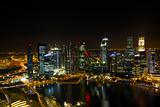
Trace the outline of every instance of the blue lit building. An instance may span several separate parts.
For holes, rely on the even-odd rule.
[[[44,74],[45,70],[44,61],[44,55],[47,54],[47,50],[48,52],[47,48],[47,44],[43,43],[42,44],[38,44],[38,52],[39,66],[39,72],[40,74]]]
[[[44,74],[49,77],[51,77],[53,73],[54,69],[54,62],[53,57],[52,59],[53,54],[50,50],[48,53],[44,55]]]
[[[53,59],[51,60],[54,60],[53,66],[54,64],[54,69],[58,69],[61,68],[62,62],[61,57],[62,59],[62,53],[60,48],[54,47],[56,48],[52,48],[51,51],[53,55],[52,57]]]
[[[63,66],[63,62],[62,51],[60,48],[54,47],[56,48],[51,48],[49,52],[45,55],[44,56],[44,74],[47,76],[51,77],[53,75],[58,75],[64,73],[65,70],[64,69],[62,66]]]

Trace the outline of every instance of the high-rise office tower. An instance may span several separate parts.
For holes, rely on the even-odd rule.
[[[54,64],[53,66],[54,61],[52,57],[53,56],[53,52],[51,51],[48,52],[48,53],[44,55],[44,73],[47,77],[51,77],[53,73],[54,69]]]
[[[140,57],[140,64],[139,62],[140,66],[140,72],[143,72],[144,71],[144,67],[145,69],[147,64],[146,63],[146,56],[145,43],[145,37],[143,35],[139,35],[138,38],[138,53]]]
[[[28,47],[27,58],[27,65],[28,75],[30,79],[33,73],[33,54],[31,46],[31,45],[30,43]]]
[[[104,37],[106,38],[103,38],[100,45],[101,51],[101,59],[103,66],[104,64],[104,68],[107,72],[109,70],[108,63],[108,57],[109,59],[108,50],[108,42],[109,42],[108,38]]]
[[[116,73],[117,71],[117,61],[118,63],[117,58],[117,52],[118,51],[114,50],[110,52],[110,70],[112,73]]]
[[[84,56],[85,48],[85,42],[84,42],[80,44],[79,51],[79,68],[80,70],[84,70],[85,68],[85,54]]]
[[[47,77],[51,77],[52,75],[56,75],[60,74],[62,70],[61,69],[63,65],[62,66],[63,62],[62,64],[63,60],[62,59],[62,53],[61,49],[56,46],[55,47],[50,49],[47,54],[44,55],[44,73]]]
[[[65,67],[66,65],[65,66],[66,63],[66,46],[64,45],[63,44],[61,49],[62,55],[62,57],[61,62],[62,60],[62,65],[60,65],[66,69]]]
[[[39,72],[40,74],[44,74],[45,70],[44,63],[44,55],[47,54],[47,50],[48,52],[47,48],[47,44],[45,43],[40,43],[42,44],[38,44],[38,52],[39,66],[40,66],[39,69],[40,67]]]
[[[132,69],[134,65],[134,54],[135,54],[133,46],[133,36],[129,36],[128,38],[127,36],[127,43],[125,53],[125,57],[124,70],[127,72],[132,72],[133,70]]]
[[[154,49],[148,49],[147,52],[147,61],[148,69],[149,73],[156,73],[156,68],[155,70],[156,64],[156,50]]]
[[[127,39],[127,44],[126,48],[129,49],[133,49],[133,36],[128,36]]]
[[[138,38],[138,52],[144,52],[145,50],[145,37],[142,35],[141,34]]]
[[[61,68],[62,62],[61,58],[62,60],[62,53],[60,48],[56,47],[52,48],[51,50],[53,54],[52,58],[54,67],[54,69],[58,69]]]
[[[125,58],[124,57],[124,52],[125,54],[124,50],[118,49],[120,50],[116,50],[117,54],[116,53],[117,66],[117,72],[123,72],[124,70],[124,62]]]
[[[72,55],[72,43],[69,43],[68,47],[67,45],[66,48],[66,65],[65,63],[66,72],[69,73],[72,71],[73,62]]]
[[[156,64],[155,68],[157,73],[160,73],[160,49],[157,49],[156,54]]]

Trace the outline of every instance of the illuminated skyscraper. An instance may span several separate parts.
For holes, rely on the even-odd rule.
[[[127,39],[127,44],[126,48],[129,49],[133,49],[133,36],[128,36]]]
[[[61,58],[62,62],[62,65],[61,66],[65,67],[65,62],[66,64],[65,60],[66,62],[66,46],[64,45],[62,45],[62,50],[61,48],[62,54],[62,60]]]
[[[44,55],[47,54],[47,44],[43,43],[44,44],[38,44],[38,56],[39,62],[40,66],[39,64],[40,68],[39,66],[40,70],[39,68],[40,74],[44,74],[45,69],[44,64]]]
[[[144,52],[145,50],[145,37],[143,36],[139,36],[138,39],[138,52]]]
[[[147,62],[148,68],[149,73],[156,73],[155,67],[156,63],[156,50],[154,49],[149,49],[147,52],[147,60],[148,58]]]
[[[27,67],[29,79],[32,75],[33,73],[33,54],[31,46],[31,45],[30,43],[28,47],[27,60]]]
[[[66,62],[65,66],[67,73],[71,72],[72,70],[73,65],[72,52],[72,44],[70,42],[68,46],[66,46]]]
[[[63,63],[62,56],[62,50],[56,46],[55,47],[50,49],[47,54],[44,55],[44,73],[47,77],[51,77],[53,75],[57,75],[61,73],[63,64],[62,61]]]
[[[160,49],[157,49],[156,56],[156,65],[155,70],[156,68],[157,73],[160,73]]]
[[[53,52],[52,60],[54,60],[53,66],[54,64],[54,69],[58,69],[61,68],[62,62],[61,57],[62,59],[62,53],[60,48],[57,47],[53,48],[51,50],[52,54]]]
[[[84,56],[85,48],[85,43],[84,41],[81,45],[80,43],[79,52],[79,68],[80,70],[84,70],[85,68],[85,54]]]
[[[118,51],[114,50],[110,52],[110,70],[112,73],[115,72],[113,73],[117,72],[117,52]]]
[[[123,72],[124,70],[124,59],[125,61],[124,54],[124,50],[119,50],[121,49],[117,50],[116,58],[117,62],[116,61],[117,65],[117,72]]]
[[[108,38],[104,37],[106,38],[103,38],[100,45],[101,51],[101,59],[102,63],[105,67],[105,70],[108,71],[109,70],[108,67],[109,69],[108,64],[108,57],[109,59],[108,50]]]
[[[49,51],[48,53],[44,55],[44,73],[47,77],[51,77],[53,73],[54,69],[54,64],[53,66],[54,61],[52,57],[53,56],[53,52]]]
[[[127,72],[132,72],[132,70],[134,63],[134,56],[135,52],[134,54],[133,41],[133,36],[129,36],[128,38],[127,36],[127,43],[125,53],[125,57],[124,70]]]

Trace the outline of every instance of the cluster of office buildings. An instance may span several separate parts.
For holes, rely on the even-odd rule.
[[[139,35],[135,37],[131,36],[127,37],[126,45],[126,49],[110,49],[110,40],[106,37],[102,38],[102,39],[99,45],[99,49],[90,49],[86,48],[86,46],[85,42],[80,43],[75,45],[71,43],[67,44],[69,45],[64,45],[60,46],[56,45],[52,47],[49,47],[47,43],[44,43],[38,44],[38,58],[39,62],[38,67],[39,68],[38,73],[40,75],[45,75],[49,77],[53,76],[54,75],[60,75],[62,74],[74,72],[81,71],[100,73],[125,73],[129,74],[138,75],[144,73],[144,72],[149,73],[160,73],[160,50],[155,48],[146,48],[145,45],[145,36],[143,35]],[[33,55],[32,50],[30,45],[28,48],[28,73],[30,76],[33,72],[33,64],[32,57]]]

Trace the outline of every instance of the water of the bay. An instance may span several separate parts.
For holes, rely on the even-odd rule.
[[[39,88],[38,91],[45,96],[50,97],[54,96],[61,105],[63,105],[65,101],[73,104],[74,105],[79,101],[81,101],[85,103],[85,107],[159,107],[160,105],[160,95],[153,92],[151,92],[155,90],[148,90],[135,86],[131,86],[128,84],[112,84],[106,83],[102,85],[97,84],[95,83],[91,83],[87,84],[86,82],[82,82],[82,83],[74,85],[70,84],[59,84],[49,85],[42,88]]]

